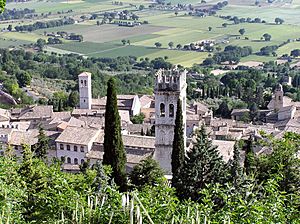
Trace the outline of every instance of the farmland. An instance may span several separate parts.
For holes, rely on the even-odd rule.
[[[112,57],[132,55],[141,58],[165,57],[170,62],[187,66],[191,66],[195,63],[200,63],[209,56],[209,52],[201,52],[173,49],[169,49],[168,43],[173,42],[174,46],[185,45],[203,40],[213,40],[222,48],[228,45],[251,46],[255,54],[264,46],[280,45],[290,39],[294,40],[300,37],[299,15],[300,9],[300,1],[293,1],[293,4],[279,3],[269,6],[263,5],[259,7],[254,5],[252,1],[232,1],[215,16],[198,17],[187,15],[187,11],[179,11],[177,16],[173,11],[154,10],[146,8],[149,2],[140,0],[125,0],[122,5],[116,5],[106,0],[68,1],[38,1],[34,0],[24,3],[8,3],[7,8],[33,8],[38,13],[44,13],[51,12],[51,19],[60,18],[64,16],[71,16],[76,19],[85,14],[109,12],[127,9],[136,13],[142,21],[149,23],[134,27],[123,27],[112,24],[97,25],[97,20],[87,20],[81,21],[76,24],[37,30],[31,33],[4,32],[0,33],[1,47],[16,46],[36,42],[38,38],[47,39],[44,33],[49,33],[61,31],[83,35],[83,42],[63,41],[63,44],[47,46],[45,51],[60,53],[76,53],[90,57]],[[265,19],[267,23],[242,23],[236,24],[232,22],[218,17],[218,15],[226,15]],[[292,50],[300,47],[299,42],[291,42],[279,48],[276,53],[280,55],[287,54]],[[243,62],[252,61],[263,61],[274,60],[274,57],[266,57],[251,55],[242,59]],[[286,21],[281,25],[275,25],[274,20],[278,14]],[[271,41],[265,41],[261,39],[266,32],[272,36]],[[191,3],[197,5],[199,1],[175,1],[171,3]],[[12,22],[12,26],[25,23],[30,23],[30,21]],[[137,9],[140,4],[145,5],[145,9],[141,11]],[[239,35],[239,29],[245,29],[245,35]],[[1,23],[0,27],[7,27],[7,23]],[[155,43],[160,43],[161,47],[155,47]],[[206,1],[213,4],[219,1]],[[123,45],[122,40],[130,41]],[[211,32],[207,28],[211,26]],[[64,13],[68,10],[72,12]],[[226,23],[226,27],[221,26]]]

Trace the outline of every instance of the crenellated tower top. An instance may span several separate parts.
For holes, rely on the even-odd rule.
[[[185,87],[186,83],[186,75],[187,71],[185,70],[180,70],[176,68],[170,70],[160,69],[155,75],[155,92],[160,91],[174,91],[172,92],[179,91],[179,92]]]

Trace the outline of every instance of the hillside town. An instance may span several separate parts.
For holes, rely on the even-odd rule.
[[[133,167],[149,156],[157,160],[166,173],[170,174],[171,155],[175,121],[174,117],[178,98],[182,99],[185,129],[186,143],[187,149],[192,143],[193,133],[204,124],[210,138],[226,162],[232,158],[235,142],[242,139],[248,140],[251,136],[256,139],[263,138],[265,134],[271,135],[277,138],[281,138],[285,132],[293,132],[300,133],[300,102],[293,102],[289,97],[285,96],[281,84],[278,85],[268,106],[268,110],[259,110],[258,114],[266,121],[261,125],[256,125],[242,121],[245,114],[249,113],[249,109],[234,109],[231,114],[231,119],[214,118],[212,111],[204,104],[196,101],[187,103],[186,98],[186,72],[175,69],[169,70],[162,69],[155,74],[155,95],[117,95],[117,103],[122,126],[122,136],[127,155],[127,171],[131,171]],[[51,141],[51,149],[48,153],[49,162],[55,158],[63,160],[63,170],[71,172],[79,172],[79,165],[87,161],[94,164],[103,158],[103,149],[106,97],[92,99],[91,73],[83,72],[78,77],[80,98],[78,107],[70,111],[54,112],[52,105],[34,105],[19,109],[1,110],[0,137],[3,145],[2,154],[7,145],[12,146],[17,156],[21,156],[23,144],[33,147],[38,141],[39,129],[43,129]],[[140,124],[133,124],[129,118],[143,113],[144,121]],[[256,148],[256,154],[264,153],[265,148]]]

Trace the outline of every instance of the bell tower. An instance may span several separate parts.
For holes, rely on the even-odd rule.
[[[91,77],[91,73],[87,72],[83,72],[78,76],[79,86],[80,105],[80,109],[91,109],[92,100],[92,96]]]
[[[175,120],[177,108],[177,102],[179,97],[182,102],[183,123],[184,127],[184,139],[186,136],[186,75],[187,71],[183,70],[184,71],[176,69],[168,70],[160,69],[155,76],[155,140],[155,146],[154,159],[157,161],[167,174],[171,174],[171,157],[174,134]]]
[[[283,88],[281,84],[278,84],[278,85],[275,90],[274,99],[275,97],[274,105],[274,109],[278,111],[279,110],[283,107],[283,101],[284,93]]]

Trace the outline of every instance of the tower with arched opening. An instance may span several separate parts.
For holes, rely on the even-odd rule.
[[[160,166],[164,169],[166,173],[171,173],[171,156],[174,133],[175,120],[177,105],[178,98],[180,98],[182,102],[182,106],[184,129],[184,138],[186,135],[186,83],[186,71],[184,71],[177,69],[167,70],[161,69],[156,73],[155,78],[155,138],[156,136],[155,146],[154,159],[159,162]]]

